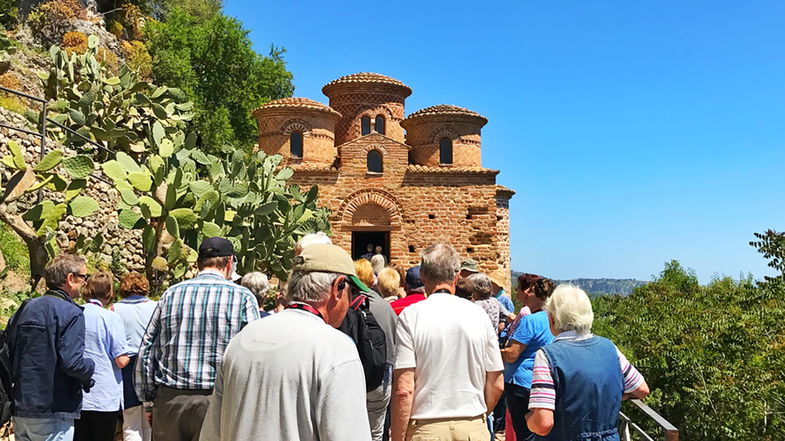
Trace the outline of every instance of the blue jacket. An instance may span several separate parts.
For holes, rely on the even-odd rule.
[[[79,418],[82,402],[82,385],[89,385],[94,369],[93,361],[84,357],[85,345],[85,321],[82,309],[62,290],[50,290],[43,296],[25,302],[10,320],[7,329],[14,384],[12,412],[14,416],[40,418],[58,417],[73,419]]]

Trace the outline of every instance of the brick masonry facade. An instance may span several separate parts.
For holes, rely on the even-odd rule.
[[[283,153],[288,165],[296,171],[291,181],[306,190],[316,184],[319,188],[319,203],[331,209],[332,242],[354,252],[354,257],[364,251],[364,243],[352,243],[374,237],[392,261],[406,267],[419,264],[421,250],[438,241],[450,242],[463,257],[470,257],[478,261],[483,271],[510,270],[509,233],[509,200],[515,192],[495,184],[498,171],[482,168],[480,128],[487,120],[470,111],[452,106],[437,106],[417,112],[404,119],[404,100],[412,91],[396,80],[376,74],[355,74],[334,81],[324,87],[332,106],[316,111],[311,100],[294,99],[287,105],[269,103],[254,112],[260,126],[259,147],[269,153]],[[290,158],[288,131],[300,119],[296,129],[303,130],[304,150],[302,158]],[[369,115],[372,120],[379,114],[385,118],[385,133],[361,134],[360,117]],[[439,164],[439,140],[446,137],[452,141],[453,164]],[[382,156],[382,173],[368,172],[367,156],[373,150]],[[334,124],[334,144],[329,143],[331,124]],[[335,122],[331,112],[341,114]]]

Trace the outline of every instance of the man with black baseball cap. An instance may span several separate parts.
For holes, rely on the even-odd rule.
[[[336,329],[342,322],[349,307],[352,288],[364,291],[368,290],[358,278],[350,255],[340,247],[330,244],[314,244],[308,246],[295,258],[287,289],[289,305],[284,311],[248,325],[229,344],[218,372],[215,386],[199,441],[269,440],[334,441],[340,440],[367,441],[371,439],[369,424],[366,414],[366,392],[363,370],[355,345],[350,338]]]
[[[153,314],[141,344],[135,375],[137,393],[147,409],[152,409],[152,441],[192,441],[198,438],[204,416],[207,410],[208,398],[215,384],[216,372],[229,341],[247,324],[260,318],[257,300],[251,291],[230,281],[235,267],[235,253],[232,243],[221,237],[205,238],[199,248],[197,263],[199,272],[195,278],[173,285],[162,296]]]

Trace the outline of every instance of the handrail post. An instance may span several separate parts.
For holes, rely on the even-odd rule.
[[[47,129],[46,125],[48,112],[48,102],[44,101],[42,104],[42,111],[39,118],[40,143],[39,160],[42,160],[45,155],[46,147],[46,139]],[[37,203],[41,203],[42,197],[43,188],[40,188],[37,193]]]

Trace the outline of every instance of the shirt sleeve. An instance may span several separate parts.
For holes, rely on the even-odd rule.
[[[114,359],[129,352],[127,345],[125,328],[121,318],[113,312],[112,319],[107,323],[108,327],[109,345],[111,359]]]
[[[395,363],[395,369],[399,369],[412,368],[416,367],[416,360],[413,341],[413,338],[409,324],[407,321],[408,313],[407,315],[408,310],[404,310],[399,317],[396,328],[396,342],[395,346],[397,355]]]
[[[538,408],[555,410],[555,406],[556,396],[554,383],[547,358],[543,350],[538,350],[535,355],[533,368],[532,383],[528,408],[533,409]]]
[[[485,368],[485,372],[496,372],[504,370],[504,366],[499,347],[498,337],[492,325],[487,329],[488,336],[486,341]]]
[[[640,373],[625,357],[618,348],[616,348],[622,373],[624,380],[624,393],[629,393],[639,388],[645,380]]]
[[[259,310],[259,306],[256,297],[250,291],[246,289],[248,291],[245,297],[245,304],[243,310],[243,316],[241,320],[241,327],[243,327],[252,321],[260,319],[261,317]]]
[[[161,309],[164,302],[163,297],[156,307],[148,325],[144,336],[140,345],[138,358],[135,368],[135,380],[134,384],[138,398],[142,401],[150,401],[156,397],[155,373],[158,365],[156,346],[160,330]]]

